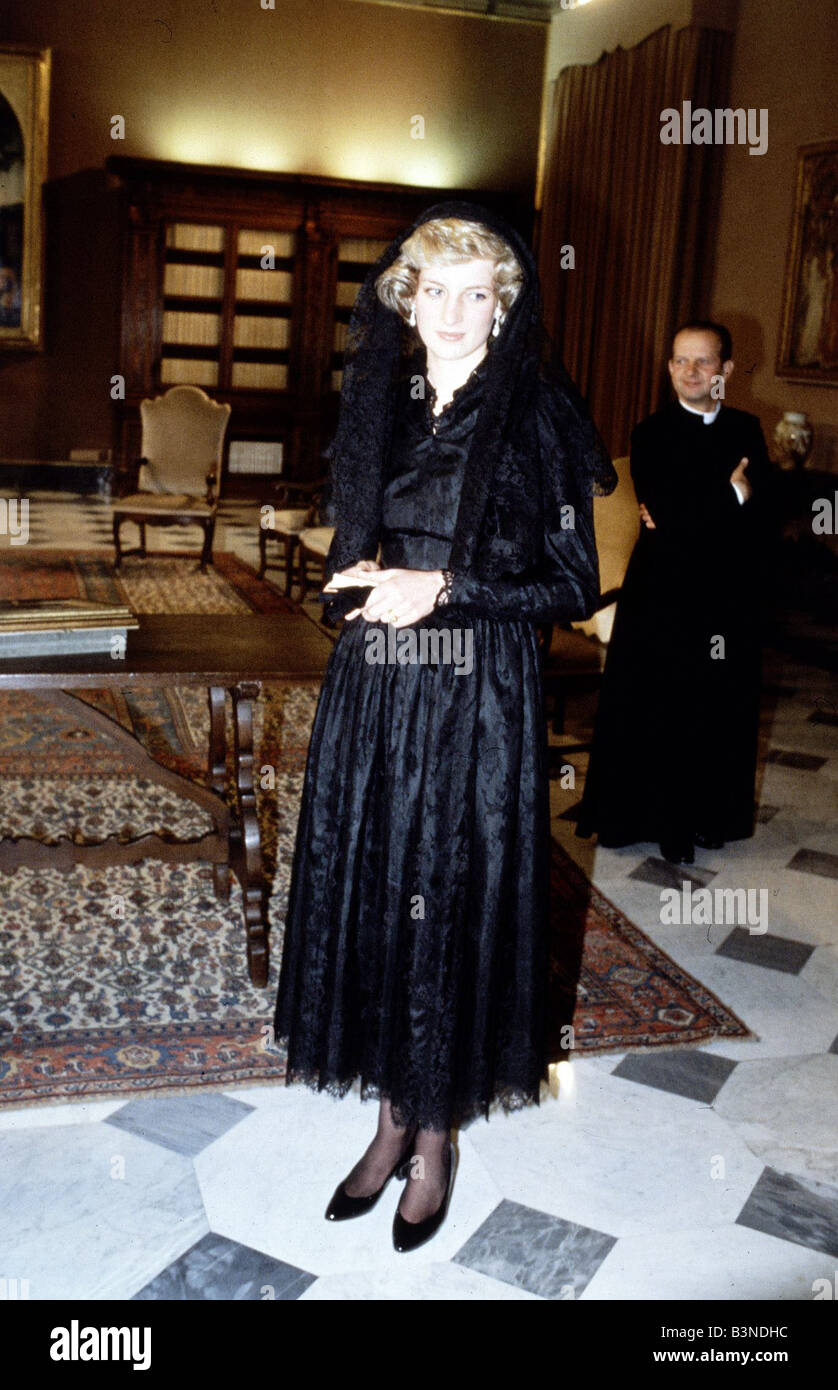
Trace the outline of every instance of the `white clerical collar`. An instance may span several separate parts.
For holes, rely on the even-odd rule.
[[[715,419],[721,407],[721,402],[717,402],[713,410],[705,412],[688,405],[678,397],[678,402],[683,408],[691,413],[698,414],[702,416],[704,424],[711,424]]]

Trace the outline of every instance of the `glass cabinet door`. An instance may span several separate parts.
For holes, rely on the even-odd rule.
[[[334,391],[340,391],[342,380],[342,365],[348,323],[356,297],[370,267],[389,245],[389,241],[367,237],[342,238],[338,245],[338,266],[334,318],[331,371],[331,386]]]
[[[205,387],[221,386],[220,371],[225,273],[226,230],[223,226],[186,223],[169,223],[165,230],[162,339],[159,376],[161,385],[190,384]]]
[[[237,248],[234,291],[232,353],[230,385],[234,388],[247,388],[253,390],[283,390],[287,388],[293,289],[293,276],[296,238],[292,232],[258,229],[240,229],[237,234]]]

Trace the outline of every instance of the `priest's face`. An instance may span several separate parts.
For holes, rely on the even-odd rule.
[[[427,349],[429,359],[447,363],[460,362],[473,368],[485,355],[498,299],[494,286],[494,262],[489,259],[474,259],[454,264],[433,263],[420,269],[417,291],[414,302],[417,332]]]
[[[672,357],[668,364],[669,373],[679,400],[697,410],[712,411],[721,398],[719,378],[725,383],[733,369],[732,361],[722,363],[720,340],[713,331],[685,330],[677,334],[673,343]],[[716,391],[710,394],[715,384]]]

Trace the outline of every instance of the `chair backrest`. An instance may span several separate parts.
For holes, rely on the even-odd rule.
[[[639,509],[630,473],[630,459],[626,457],[613,460],[619,483],[614,492],[607,496],[594,498],[594,527],[599,560],[601,589],[603,593],[622,585],[630,557],[640,531]],[[573,624],[604,643],[610,640],[617,604],[611,604],[582,623]]]
[[[225,434],[231,411],[230,405],[215,402],[199,387],[180,385],[169,389],[163,396],[141,401],[142,440],[141,453],[147,463],[141,468],[139,482],[140,489],[160,493],[187,493],[201,498],[206,490],[206,475],[215,468],[219,481]]]

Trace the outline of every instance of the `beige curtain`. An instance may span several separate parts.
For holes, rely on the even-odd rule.
[[[554,84],[538,241],[546,323],[614,456],[625,455],[632,426],[667,400],[667,362],[672,331],[687,316],[708,317],[710,280],[724,147],[660,143],[661,111],[690,100],[694,108],[727,105],[733,36],[720,31],[689,27],[674,31],[667,26],[633,48],[603,55],[596,64],[563,69]],[[574,247],[575,269],[560,269],[561,246]]]

